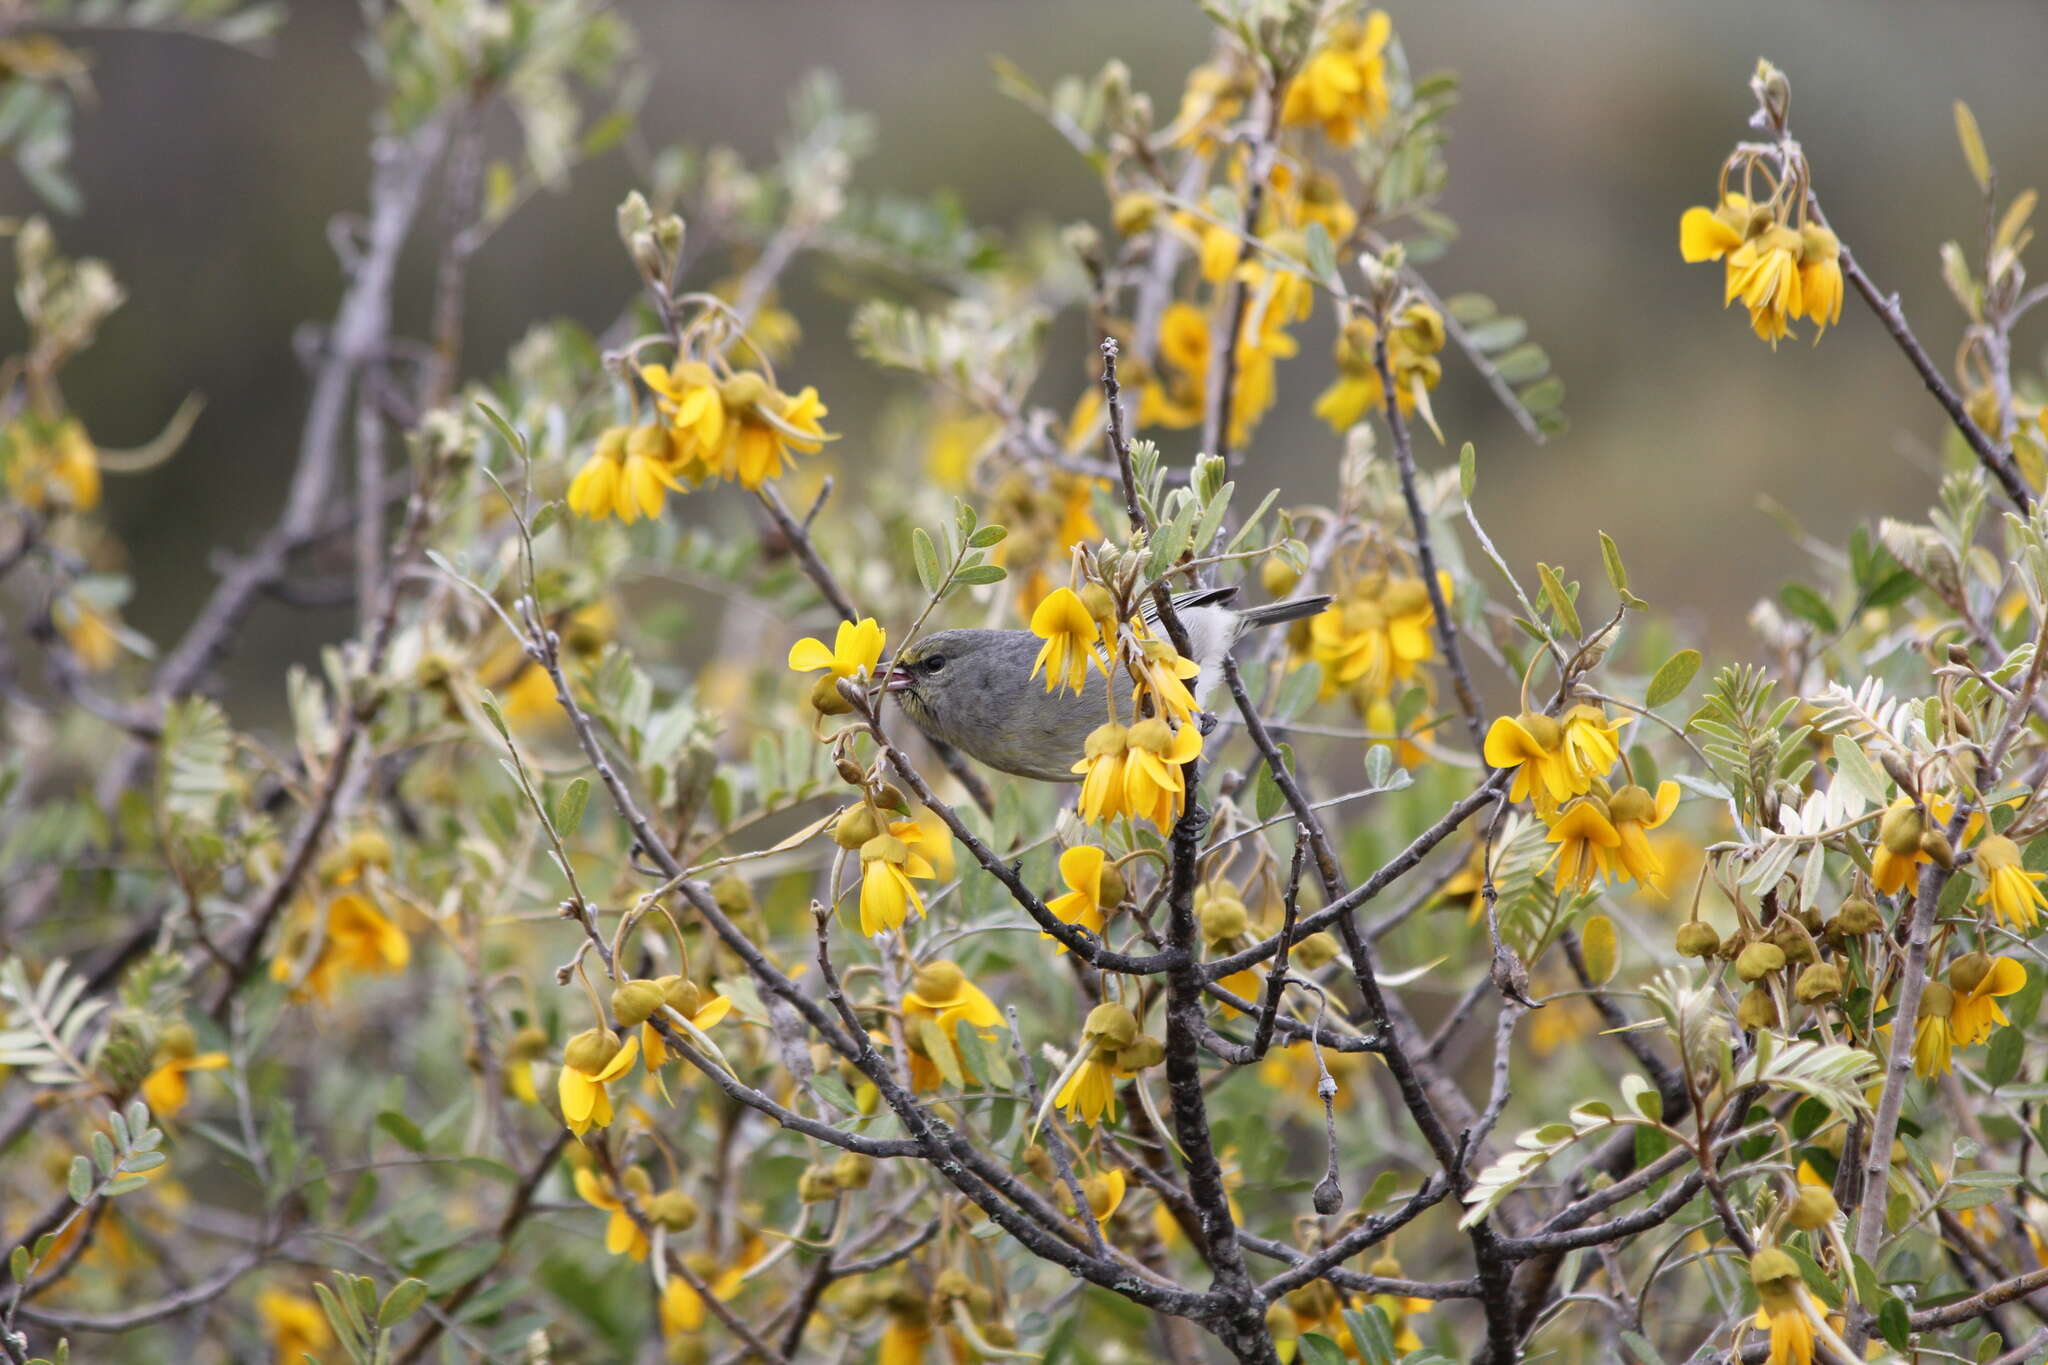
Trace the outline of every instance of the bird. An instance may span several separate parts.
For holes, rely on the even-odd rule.
[[[960,750],[993,770],[1046,782],[1079,782],[1073,766],[1083,757],[1087,736],[1109,717],[1103,689],[1110,681],[1091,669],[1082,693],[1046,689],[1044,679],[1031,676],[1043,640],[1028,630],[946,629],[910,643],[891,660],[883,687],[925,736]],[[1318,615],[1333,599],[1323,594],[1240,610],[1228,606],[1239,588],[1225,585],[1177,594],[1172,600],[1199,672],[1189,684],[1199,706],[1223,679],[1223,661],[1238,638],[1248,630]],[[1131,679],[1119,668],[1114,679],[1118,720],[1131,721]],[[1142,614],[1157,633],[1156,606],[1148,601]]]

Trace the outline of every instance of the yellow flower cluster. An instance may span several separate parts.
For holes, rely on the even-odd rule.
[[[1372,11],[1362,24],[1348,19],[1334,26],[1289,85],[1280,108],[1282,126],[1319,126],[1330,143],[1349,147],[1383,122],[1392,108],[1386,69],[1386,49],[1391,37],[1391,21],[1383,11]]]
[[[322,914],[316,914],[309,902],[300,908],[293,928],[271,966],[273,980],[293,982],[301,971],[298,960],[317,931],[319,947],[309,966],[304,968],[303,985],[294,998],[315,998],[324,1004],[332,1003],[337,988],[349,973],[389,973],[403,970],[410,962],[411,944],[405,932],[364,895],[351,891],[333,897]]]
[[[643,365],[639,376],[653,394],[660,420],[632,427],[607,428],[569,486],[567,500],[572,513],[595,520],[613,516],[626,523],[660,514],[667,491],[684,492],[692,483],[721,478],[754,490],[783,473],[796,453],[815,453],[831,436],[819,423],[828,410],[809,386],[792,397],[752,370],[722,376],[704,361],[685,361],[674,366]]]
[[[1340,433],[1383,406],[1385,398],[1376,358],[1378,328],[1371,318],[1356,314],[1342,329],[1335,347],[1337,378],[1317,399],[1313,411]],[[1438,355],[1447,337],[1441,314],[1427,304],[1415,301],[1402,310],[1387,336],[1388,364],[1394,380],[1396,402],[1403,414],[1415,412],[1427,391],[1436,387],[1443,373]]]
[[[1357,578],[1344,586],[1330,606],[1310,621],[1308,654],[1323,667],[1322,696],[1325,700],[1349,688],[1369,700],[1388,698],[1396,685],[1414,681],[1423,665],[1434,657],[1434,608],[1426,583],[1414,576],[1373,573]],[[1439,581],[1448,601],[1452,583],[1446,574]]]
[[[1596,878],[1612,883],[1632,880],[1661,893],[1665,866],[1646,834],[1669,820],[1681,795],[1676,782],[1663,781],[1654,793],[1632,782],[1613,788],[1607,780],[1620,758],[1618,732],[1630,718],[1611,719],[1602,707],[1582,701],[1568,708],[1560,719],[1531,711],[1496,719],[1485,738],[1484,757],[1492,766],[1516,770],[1509,798],[1530,800],[1549,828],[1547,841],[1558,846],[1547,866],[1559,891],[1584,892]]]
[[[1843,285],[1839,241],[1830,230],[1812,221],[1786,226],[1772,207],[1754,204],[1743,194],[1727,194],[1717,208],[1691,207],[1681,216],[1680,251],[1686,262],[1725,261],[1724,306],[1742,300],[1756,335],[1773,343],[1790,334],[1789,322],[1802,316],[1816,323],[1816,338],[1840,319]]]
[[[9,496],[32,510],[42,511],[54,501],[77,511],[91,511],[99,505],[103,489],[97,451],[81,422],[69,415],[51,422],[24,415],[0,431],[0,470],[4,470]]]

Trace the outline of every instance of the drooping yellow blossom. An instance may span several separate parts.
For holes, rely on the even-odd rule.
[[[2000,955],[1993,957],[1980,952],[1965,955],[1950,966],[1949,984],[1953,998],[1950,1013],[1950,1027],[1956,1046],[1975,1046],[1986,1041],[1997,1028],[2010,1022],[1997,999],[2015,993],[2027,984],[2027,969],[2014,959]]]
[[[1547,836],[1547,841],[1560,845],[1545,869],[1555,868],[1554,883],[1558,891],[1584,892],[1597,874],[1604,880],[1613,880],[1613,857],[1623,841],[1615,828],[1607,803],[1599,797],[1589,794],[1573,798],[1559,810]]]
[[[404,931],[364,896],[351,891],[337,896],[327,905],[318,955],[305,973],[303,997],[306,993],[330,1003],[338,985],[349,972],[386,973],[402,970],[410,962],[410,943]],[[313,930],[313,916],[302,912],[300,925],[286,939],[286,947],[272,962],[271,975],[277,981],[292,981],[298,969],[297,960]]]
[[[723,1020],[731,1011],[733,1001],[722,993],[708,993],[685,978],[663,978],[665,1007],[677,1009],[698,1031],[707,1031]],[[650,1073],[658,1072],[670,1059],[666,1043],[651,1018],[641,1023],[640,1038],[643,1057]]]
[[[1435,653],[1431,631],[1436,616],[1426,583],[1416,577],[1385,578],[1375,573],[1350,584],[1336,602],[1312,619],[1310,630],[1310,654],[1323,668],[1322,695],[1326,698],[1355,683],[1373,696],[1388,696],[1396,684],[1413,680]]]
[[[816,453],[826,441],[837,438],[824,431],[819,420],[829,412],[812,386],[793,396],[778,391],[760,376],[747,371],[723,382],[720,393],[729,418],[715,467],[717,473],[750,489],[757,489],[770,478],[778,477],[792,460],[792,453]]]
[[[1196,148],[1205,153],[1213,150],[1216,134],[1241,115],[1254,87],[1249,73],[1237,66],[1211,63],[1197,66],[1190,71],[1172,129],[1174,145]]]
[[[1662,894],[1665,867],[1646,833],[1662,825],[1675,810],[1680,797],[1680,790],[1676,781],[1661,781],[1654,797],[1644,788],[1631,784],[1618,789],[1608,803],[1614,829],[1621,841],[1615,855],[1624,880],[1632,878],[1651,890]]]
[[[303,1356],[321,1357],[333,1343],[332,1330],[320,1305],[314,1300],[279,1289],[266,1289],[257,1296],[256,1307],[272,1346],[278,1365],[300,1365]]]
[[[1844,284],[1839,241],[1831,231],[1816,224],[1809,223],[1801,229],[1802,255],[1800,268],[1801,292],[1806,316],[1816,324],[1816,342],[1829,325],[1840,321]]]
[[[1283,126],[1319,125],[1331,143],[1347,147],[1385,120],[1392,106],[1387,80],[1385,50],[1391,36],[1391,22],[1385,12],[1374,10],[1362,24],[1349,20],[1337,23],[1289,85],[1281,107]]]
[[[1199,665],[1180,655],[1173,646],[1146,633],[1140,624],[1135,654],[1132,663],[1136,675],[1134,684],[1140,709],[1178,724],[1187,723],[1199,708],[1195,697],[1185,684],[1199,676]]]
[[[877,1344],[876,1365],[926,1365],[928,1348],[934,1336],[930,1323],[922,1317],[913,1317],[903,1312],[892,1311]]]
[[[1095,728],[1085,741],[1084,757],[1073,765],[1071,771],[1083,776],[1078,808],[1083,820],[1091,824],[1103,824],[1129,813],[1125,778],[1129,747],[1129,729],[1113,720]]]
[[[1749,199],[1739,194],[1725,196],[1718,208],[1695,206],[1687,209],[1680,219],[1680,247],[1682,258],[1690,264],[1724,259],[1744,243],[1754,220]]]
[[[67,416],[54,420],[25,415],[0,432],[0,462],[6,470],[8,494],[33,511],[44,511],[54,496],[59,505],[84,513],[96,509],[102,497],[102,477],[96,449],[81,421]]]
[[[1083,844],[1064,850],[1059,859],[1059,872],[1069,891],[1047,902],[1047,909],[1063,922],[1080,926],[1099,937],[1105,926],[1106,890],[1105,868],[1115,879],[1115,885],[1121,887],[1121,878],[1108,863],[1105,851],[1097,846]]]
[[[622,1043],[609,1030],[592,1029],[571,1039],[564,1051],[564,1063],[558,1075],[558,1097],[567,1126],[579,1137],[591,1127],[607,1127],[615,1115],[607,1085],[623,1076],[631,1067],[639,1052],[638,1037],[629,1037]]]
[[[2048,911],[2048,901],[2039,884],[2046,874],[2025,869],[2018,845],[2010,838],[1995,834],[1986,837],[1976,848],[1975,860],[1985,883],[1975,898],[1977,904],[1990,906],[2000,920],[2023,932],[2032,932],[2043,909]]]
[[[1055,1103],[1066,1115],[1069,1121],[1095,1126],[1105,1115],[1113,1122],[1116,1116],[1115,1073],[1113,1059],[1104,1057],[1099,1048],[1081,1063],[1055,1097]]]
[[[928,1019],[946,1045],[951,1045],[956,1029],[963,1025],[975,1029],[983,1039],[993,1039],[1003,1017],[988,996],[971,982],[956,962],[938,959],[919,968],[903,1001],[905,1023],[910,1029],[912,1087],[920,1091],[936,1088],[944,1077],[940,1068],[924,1053],[919,1021]],[[978,1080],[965,1058],[956,1056],[962,1074],[970,1083]]]
[[[1502,716],[1493,721],[1485,740],[1483,757],[1490,766],[1517,769],[1510,791],[1510,800],[1532,799],[1539,814],[1547,815],[1555,810],[1558,803],[1580,790],[1562,747],[1562,729],[1555,719],[1538,712],[1525,712],[1516,717]]]
[[[1803,316],[1816,323],[1816,341],[1828,326],[1839,323],[1843,294],[1839,241],[1831,231],[1814,222],[1792,227],[1779,223],[1772,207],[1757,205],[1741,194],[1728,194],[1717,208],[1691,207],[1680,217],[1680,255],[1690,263],[1725,259],[1724,305],[1740,299],[1749,313],[1754,332],[1774,344],[1789,333],[1789,321]]]
[[[155,1117],[167,1118],[176,1116],[189,1102],[189,1071],[223,1069],[230,1063],[227,1054],[219,1051],[197,1053],[192,1028],[178,1022],[166,1029],[156,1048],[153,1067],[141,1084],[140,1095]]]
[[[1580,702],[1569,708],[1560,719],[1560,750],[1576,791],[1587,791],[1593,782],[1605,778],[1619,758],[1618,730],[1634,718],[1610,719],[1601,706]]]
[[[1033,611],[1029,625],[1033,634],[1045,641],[1032,666],[1032,678],[1044,671],[1046,692],[1062,689],[1080,693],[1085,685],[1088,667],[1091,663],[1107,678],[1110,667],[1101,655],[1102,629],[1080,597],[1068,587],[1058,587],[1045,597]]]
[[[658,364],[644,365],[639,375],[655,395],[657,407],[665,414],[678,440],[678,452],[683,460],[710,471],[722,446],[727,427],[727,414],[717,377],[710,366],[700,361],[686,361],[672,368]]]
[[[1956,1043],[1952,1018],[1954,995],[1950,987],[1941,981],[1929,981],[1924,986],[1915,1023],[1913,1054],[1916,1075],[1926,1079],[1952,1071],[1952,1050]]]
[[[954,493],[966,492],[976,462],[1001,429],[997,420],[984,414],[963,414],[956,412],[933,421],[925,445],[925,471],[941,489]]]
[[[1160,323],[1159,356],[1165,374],[1161,381],[1141,388],[1136,422],[1140,428],[1156,424],[1172,428],[1191,426],[1202,420],[1206,406],[1208,373],[1213,343],[1209,317],[1193,303],[1178,299],[1163,311]],[[1264,318],[1253,318],[1249,308],[1232,350],[1236,371],[1227,426],[1230,441],[1242,445],[1255,425],[1271,407],[1276,395],[1276,361],[1294,355],[1299,346],[1285,330],[1286,317],[1278,307],[1268,309]]]
[[[660,515],[667,491],[686,491],[676,474],[680,466],[669,429],[650,424],[630,428],[612,426],[600,435],[593,452],[571,482],[566,499],[571,512],[594,521],[614,516],[626,524]]]
[[[1127,1189],[1127,1177],[1122,1166],[1113,1166],[1106,1172],[1084,1178],[1080,1183],[1091,1214],[1098,1223],[1106,1223],[1120,1205]]]
[[[1761,1303],[1753,1326],[1769,1333],[1768,1365],[1813,1365],[1815,1336],[1812,1318],[1806,1304],[1799,1268],[1787,1253],[1775,1247],[1763,1247],[1750,1260],[1750,1276]]]
[[[1127,738],[1128,747],[1124,767],[1124,805],[1133,818],[1149,820],[1163,833],[1169,831],[1183,811],[1186,795],[1185,776],[1182,765],[1200,756],[1204,740],[1198,727],[1190,722],[1175,730],[1156,716],[1130,727]]]
[[[797,672],[828,671],[833,677],[848,678],[875,674],[886,639],[886,633],[873,618],[864,618],[858,622],[842,621],[838,627],[833,646],[828,649],[820,639],[807,637],[795,643],[788,654],[788,667]]]
[[[1725,304],[1740,299],[1749,313],[1754,332],[1774,344],[1789,333],[1788,322],[1804,312],[1803,290],[1799,266],[1804,244],[1798,232],[1782,226],[1772,226],[1747,240],[1729,254]]]
[[[736,1296],[744,1285],[747,1271],[762,1259],[764,1248],[758,1238],[749,1237],[736,1254],[720,1262],[701,1252],[687,1255],[685,1261],[719,1301],[725,1302]],[[701,1295],[681,1275],[671,1275],[662,1293],[659,1315],[664,1338],[672,1338],[697,1332],[706,1326],[708,1310]]]
[[[1385,404],[1384,390],[1377,364],[1377,325],[1363,314],[1353,316],[1340,331],[1335,350],[1337,377],[1315,402],[1313,411],[1340,434]],[[1446,342],[1446,329],[1440,313],[1419,301],[1403,309],[1387,338],[1388,366],[1394,378],[1396,404],[1403,414],[1414,413],[1422,401],[1422,395],[1437,386],[1443,372],[1438,354]]]
[[[867,937],[900,929],[913,906],[922,918],[925,904],[912,879],[934,879],[937,872],[925,857],[911,849],[901,836],[891,833],[874,836],[861,846],[862,880],[860,894],[861,929]]]
[[[644,1262],[649,1250],[649,1238],[629,1213],[620,1194],[609,1181],[590,1169],[578,1169],[574,1175],[574,1186],[579,1196],[592,1206],[610,1213],[606,1228],[605,1249],[609,1255],[624,1255],[636,1262]],[[639,1202],[652,1196],[652,1181],[645,1169],[634,1165],[623,1172],[622,1181]]]

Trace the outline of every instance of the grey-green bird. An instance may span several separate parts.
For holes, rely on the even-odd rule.
[[[1042,781],[1079,782],[1072,768],[1083,756],[1086,737],[1109,718],[1103,689],[1109,682],[1091,668],[1083,693],[1046,689],[1044,678],[1030,676],[1043,641],[1028,630],[953,629],[914,642],[892,660],[884,684],[921,731],[997,770]],[[1235,586],[1190,591],[1174,597],[1175,611],[1187,632],[1199,674],[1189,683],[1199,705],[1223,679],[1222,663],[1232,645],[1247,629],[1292,621],[1320,613],[1332,600],[1327,596],[1310,597],[1238,611],[1226,605],[1238,593]],[[1127,723],[1131,717],[1131,681],[1121,668],[1115,676],[1117,717]]]

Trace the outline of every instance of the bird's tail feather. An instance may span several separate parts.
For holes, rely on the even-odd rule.
[[[1334,600],[1328,595],[1315,595],[1246,609],[1240,614],[1244,627],[1251,628],[1289,622],[1319,614]]]

